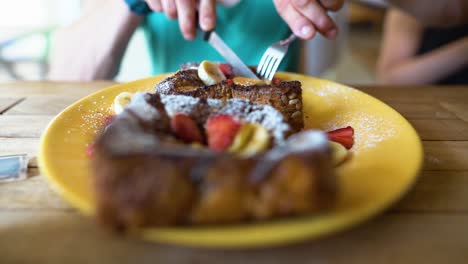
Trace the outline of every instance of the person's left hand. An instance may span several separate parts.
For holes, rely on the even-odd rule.
[[[338,33],[338,29],[334,21],[330,17],[327,12],[330,11],[337,11],[342,8],[345,0],[273,0],[277,10],[280,15],[290,27],[293,32],[299,37],[303,39],[310,39],[314,37],[317,31],[329,39],[334,39]]]
[[[145,0],[152,10],[156,12],[164,12],[170,19],[178,19],[181,32],[186,39],[194,39],[196,34],[197,23],[200,23],[201,28],[205,31],[211,30],[215,27],[216,19],[216,0]],[[199,11],[199,21],[195,21],[197,6]]]

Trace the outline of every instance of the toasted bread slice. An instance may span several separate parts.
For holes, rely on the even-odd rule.
[[[270,105],[282,113],[285,118],[292,128],[295,133],[304,127],[302,107],[302,92],[301,83],[297,81],[285,81],[274,84],[244,85],[237,84],[229,80],[227,80],[215,85],[207,86],[198,78],[197,70],[191,69],[186,70],[181,70],[157,84],[155,88],[157,93],[163,94],[184,95],[191,96],[202,99],[217,99],[225,101],[229,99],[236,98],[248,100],[254,103],[265,104]]]

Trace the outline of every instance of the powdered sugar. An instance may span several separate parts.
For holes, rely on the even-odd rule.
[[[107,129],[106,133],[106,137],[102,137],[107,141],[104,145],[113,153],[117,153],[124,154],[130,151],[143,151],[146,149],[156,148],[158,145],[158,141],[156,136],[146,132],[137,119],[128,111],[123,111],[118,117]]]
[[[138,115],[140,119],[147,122],[151,122],[153,121],[161,118],[161,114],[151,105],[148,102],[149,98],[150,100],[150,95],[145,93],[138,92],[133,95],[132,98],[131,102],[128,106],[129,109],[132,109],[133,112]]]
[[[104,119],[108,116],[108,112],[104,111],[94,110],[95,109],[84,111],[83,109],[83,105],[78,105],[78,111],[83,114],[81,114],[81,119],[82,117],[83,122],[80,123],[80,131],[84,132],[86,134],[97,134],[101,129],[103,125],[104,121]]]
[[[193,117],[199,124],[203,124],[211,116],[222,114],[226,114],[233,115],[244,121],[260,123],[263,126],[270,132],[277,146],[284,144],[286,135],[290,133],[290,127],[285,121],[281,113],[272,107],[265,105],[253,104],[245,100],[237,99],[233,99],[229,100],[225,103],[219,100],[204,100],[188,96],[180,95],[160,95],[161,101],[164,105],[166,111],[169,116],[179,113],[183,113]],[[156,130],[156,124],[161,121],[162,114],[152,105],[149,102],[157,98],[150,98],[153,96],[159,96],[143,93],[138,93],[133,96],[132,101],[120,115],[107,127],[103,143],[111,153],[119,153],[124,154],[130,151],[138,151],[157,148],[160,143],[164,141],[163,138],[158,138],[165,133],[158,134]],[[87,118],[95,118],[95,115],[88,115]],[[99,127],[103,127],[101,123]]]
[[[355,134],[355,140],[359,143],[355,145],[357,149],[364,149],[371,148],[375,147],[378,143],[382,142],[394,136],[396,132],[396,129],[384,119],[380,117],[371,116],[367,115],[363,115],[359,117],[359,121],[355,126],[355,130],[359,131]],[[384,125],[385,125],[385,129],[379,129]]]
[[[169,94],[172,89],[172,83],[168,81],[162,81],[157,85],[157,89],[159,93],[164,94]]]
[[[289,125],[285,120],[282,114],[272,107],[267,105],[254,104],[248,101],[240,99],[231,99],[224,103],[220,100],[211,99],[205,100],[188,96],[180,95],[161,95],[161,99],[169,116],[179,113],[187,114],[195,118],[199,123],[203,124],[211,116],[222,114],[232,115],[248,122],[258,123],[265,127],[272,135],[275,140],[275,143],[280,144],[284,142],[286,135],[290,133],[291,129]]]
[[[325,150],[329,147],[329,142],[327,136],[323,131],[317,130],[306,130],[293,135],[288,138],[286,145],[288,152],[304,152],[312,150]]]
[[[345,105],[349,102],[355,102],[356,98],[355,93],[349,93],[349,88],[344,89],[344,87],[337,85],[328,85],[319,90],[314,92],[317,95],[321,97],[326,101],[330,103],[338,101],[341,103],[339,104]],[[339,98],[339,100],[336,99]]]
[[[334,120],[329,122],[324,125],[324,129],[328,131],[351,125],[355,130],[354,138],[355,143],[352,149],[355,153],[364,150],[376,147],[378,143],[383,142],[395,136],[397,132],[396,127],[391,122],[375,114],[371,114],[367,112],[352,113],[346,113],[335,116]]]
[[[324,88],[317,91],[316,94],[322,97],[330,97],[330,95],[334,95],[339,94],[341,89],[337,88],[339,87],[335,85],[329,85],[325,87]]]
[[[257,123],[261,124],[264,127],[271,133],[276,140],[276,143],[283,143],[287,134],[290,133],[291,129],[289,125],[285,120],[282,114],[272,107],[268,105],[252,104],[247,101],[239,99],[231,99],[224,107],[219,110],[220,113],[225,113],[235,115],[239,115],[240,117],[248,122]]]
[[[193,115],[200,108],[199,106],[203,103],[201,99],[188,96],[176,95],[165,95],[161,94],[161,102],[165,105],[165,109],[169,116],[172,116],[178,113],[189,115]]]

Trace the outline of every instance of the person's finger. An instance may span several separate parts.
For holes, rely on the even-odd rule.
[[[337,34],[337,27],[333,20],[329,16],[326,11],[317,0],[291,0],[292,3],[297,12],[298,12],[309,20],[321,34],[328,38],[335,38]]]
[[[212,30],[215,26],[216,22],[216,0],[202,0],[200,1],[199,10],[199,22],[201,27],[204,31],[208,31]]]
[[[344,4],[344,0],[319,0],[320,4],[327,10],[333,11],[337,11],[341,9],[342,8]]]
[[[162,5],[160,0],[146,0],[146,1],[148,5],[153,11],[158,12],[162,12],[163,10]]]
[[[162,0],[162,5],[164,13],[170,18],[173,19],[177,18],[178,15],[177,12],[176,4],[175,4],[174,0]]]
[[[195,4],[194,0],[176,0],[176,4],[179,23],[180,29],[185,39],[193,39],[195,36],[196,29],[195,12]]]
[[[310,39],[314,37],[316,33],[316,30],[313,24],[306,18],[298,12],[290,2],[290,0],[274,0],[274,3],[279,14],[283,19],[289,26],[294,33],[294,34],[303,39]]]

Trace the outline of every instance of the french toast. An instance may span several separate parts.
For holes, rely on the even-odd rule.
[[[198,76],[196,69],[186,69],[177,72],[156,85],[155,89],[156,93],[164,94],[185,95],[203,99],[213,99],[226,100],[234,98],[244,99],[254,103],[270,105],[280,112],[291,126],[294,132],[300,131],[304,126],[302,108],[302,92],[301,83],[297,81],[288,81],[272,82],[271,84],[261,83],[254,85],[244,85],[240,82],[236,82],[236,78],[226,80],[214,85],[205,85]]]
[[[304,131],[289,137],[291,129],[280,113],[271,106],[252,103],[241,99],[229,99],[225,101],[213,99],[203,99],[180,95],[162,95],[156,94],[136,94],[130,105],[112,121],[95,142],[95,153],[92,160],[96,193],[98,220],[106,226],[119,230],[138,227],[186,224],[228,224],[319,212],[332,204],[335,196],[336,182],[327,139],[322,132]],[[269,151],[245,158],[228,153],[217,153],[181,142],[170,130],[170,119],[180,112],[194,119],[197,124],[201,124],[211,117],[223,114],[236,114],[240,119],[258,123],[266,127],[273,138],[273,143]],[[313,135],[298,143],[302,135]]]
[[[338,148],[329,142],[330,136],[348,148],[353,145],[352,128],[346,128],[331,134],[316,130],[303,130],[302,92],[301,83],[297,81],[274,81],[270,83],[221,73],[221,69],[211,63],[189,65],[154,86],[157,93],[122,93],[113,101],[116,115],[95,140],[92,161],[97,207],[96,211],[99,222],[116,230],[124,230],[142,227],[215,224],[234,224],[319,213],[334,205],[337,195],[337,185],[333,147]],[[343,146],[337,145],[345,157],[347,153]],[[200,72],[201,65],[206,65],[206,72]]]

